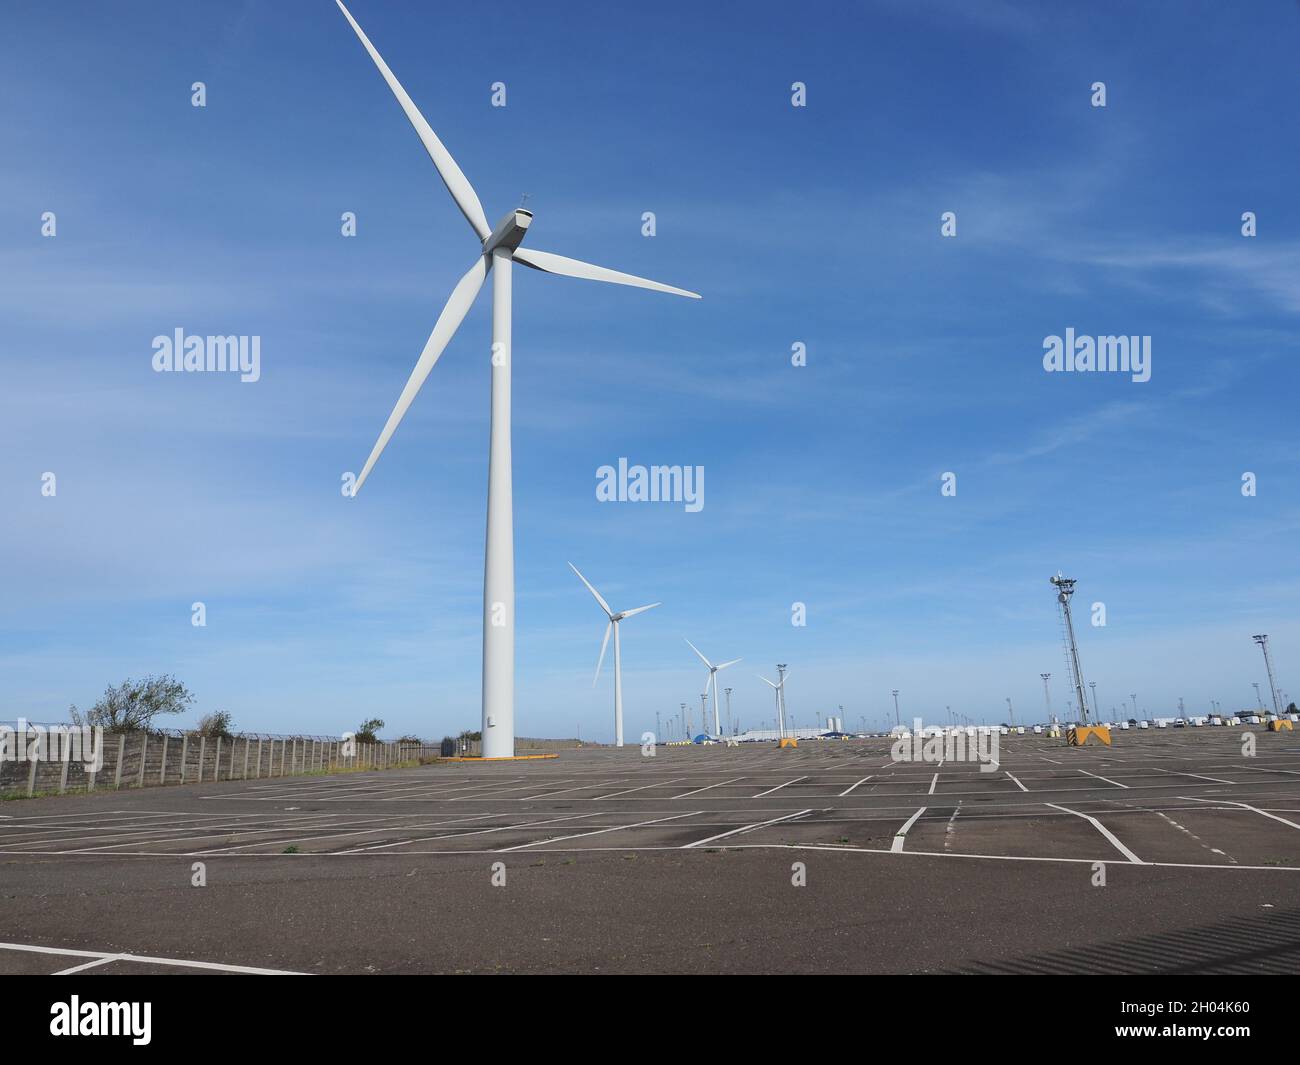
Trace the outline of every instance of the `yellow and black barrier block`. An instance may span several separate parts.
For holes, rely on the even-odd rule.
[[[1068,745],[1082,747],[1090,740],[1094,738],[1106,746],[1110,746],[1112,741],[1109,727],[1103,725],[1081,726],[1070,727],[1068,734]]]

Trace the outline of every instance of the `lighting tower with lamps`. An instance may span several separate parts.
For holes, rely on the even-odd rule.
[[[1263,652],[1271,695],[1275,714],[1280,717],[1281,713],[1278,697],[1278,693],[1268,646],[1268,634],[1257,634],[1251,638],[1260,645]]]
[[[1087,701],[1084,691],[1084,685],[1073,626],[1069,600],[1073,594],[1076,580],[1065,578],[1059,573],[1049,581],[1058,589],[1058,600],[1063,614],[1069,646],[1069,662],[1073,675],[1074,685],[1081,713],[1081,723],[1086,725],[1088,721]]]

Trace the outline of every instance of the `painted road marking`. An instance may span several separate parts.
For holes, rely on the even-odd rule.
[[[225,972],[264,975],[309,975],[291,971],[232,965],[139,955],[128,953],[116,954],[11,943],[0,942],[0,950],[9,950],[92,959],[96,959],[100,962],[124,961],[134,963],[205,969]],[[64,972],[77,971],[73,969]]]
[[[567,836],[550,838],[501,849],[498,853],[520,850],[525,848],[602,834],[610,832],[647,826],[703,813],[705,811],[694,811],[626,825],[619,825]]]
[[[1008,771],[1005,771],[1007,776],[1019,787],[1022,792],[1028,792],[1029,790],[1020,780]]]
[[[786,782],[752,796],[752,798],[764,797],[792,784],[808,779],[806,775]]]
[[[740,827],[685,845],[679,849],[690,849],[698,847],[738,834],[745,833],[764,827],[800,817],[811,812],[811,809],[806,809],[761,822]]]
[[[872,779],[871,775],[864,777],[856,782],[844,791],[839,793],[839,797],[847,795],[857,788],[860,785],[868,780]]]
[[[1285,824],[1293,828],[1300,829],[1300,824],[1291,821],[1245,803],[1225,799],[1219,800],[1194,799],[1190,801],[1225,804],[1239,807]]]
[[[1046,803],[1046,805],[1061,811],[1083,818],[1093,824],[1095,828],[1123,854],[1129,862],[1136,864],[1145,864],[1095,817],[1052,803]]]
[[[670,797],[676,799],[678,799],[691,796],[715,788],[738,782],[745,777],[738,777],[729,780],[699,788]]]
[[[922,807],[915,812],[903,825],[895,835],[893,841],[891,848],[891,853],[898,853],[903,851],[905,838],[908,832],[913,825],[925,811],[926,807]]]
[[[1084,774],[1106,782],[1120,788],[1128,789],[1129,786],[1091,772],[1089,771],[1080,769],[1079,772]]]

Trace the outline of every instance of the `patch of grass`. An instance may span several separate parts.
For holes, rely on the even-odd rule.
[[[281,852],[284,854],[295,854],[299,853],[299,848],[295,845],[290,845]]]

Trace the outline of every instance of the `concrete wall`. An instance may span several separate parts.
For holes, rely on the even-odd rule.
[[[342,769],[381,769],[423,757],[436,757],[438,748],[391,743],[355,744],[355,754],[344,756],[342,741],[306,737],[266,739],[236,737],[232,739],[135,731],[103,734],[103,765],[93,773],[67,749],[56,751],[48,744],[52,759],[43,754],[39,760],[0,759],[0,797],[197,783],[219,780],[248,780]],[[28,751],[37,734],[29,732],[19,754]]]

